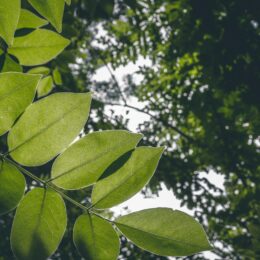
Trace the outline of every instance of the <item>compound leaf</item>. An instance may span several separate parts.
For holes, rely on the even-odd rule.
[[[35,95],[37,85],[41,77],[40,75],[33,75],[14,72],[9,72],[5,73],[1,73],[0,76],[0,135],[1,135],[8,131],[12,126],[15,121],[18,117],[26,108],[26,107],[30,105]]]
[[[79,217],[76,221],[73,232],[73,238],[75,246],[82,256],[89,260],[96,260],[100,259],[105,260],[116,260],[119,253],[119,239],[117,234],[111,224],[105,220],[93,215],[86,214]]]
[[[95,132],[87,135],[75,143],[56,159],[53,165],[52,172],[53,183],[58,186],[64,189],[79,189],[92,184],[98,180],[98,179],[109,165],[125,153],[133,149],[141,139],[142,135],[138,134],[134,134],[126,131],[104,131],[100,132]]]
[[[54,58],[59,54],[67,47],[70,42],[69,40],[52,31],[44,29],[37,29],[32,32],[24,36],[16,37],[14,40],[13,46],[8,50],[9,53],[17,57],[21,65],[30,66],[40,65],[48,62]]]
[[[22,174],[21,174],[17,168],[4,161],[0,162],[0,215],[7,213],[15,208],[23,197],[25,190],[26,182],[25,184],[25,179]]]
[[[39,166],[49,161],[70,145],[84,127],[89,114],[91,99],[91,95],[88,93],[81,94],[67,93],[57,93],[44,98],[28,107],[25,112],[11,130],[8,136],[8,140],[9,152],[12,158],[22,165],[31,166]]]
[[[205,232],[203,228],[195,219],[183,212],[166,208],[157,208],[155,209],[147,209],[124,216],[118,218],[115,223],[122,233],[135,244],[140,247],[153,253],[164,256],[188,256],[203,251],[212,249],[209,243]]]
[[[58,193],[40,188],[35,188],[27,194],[21,202],[17,210],[14,220],[11,233],[11,244],[13,252],[19,260],[45,260],[55,252],[65,232],[67,221],[66,210],[64,202]]]
[[[164,149],[165,148],[159,147],[156,148],[152,147],[138,147],[132,154],[129,160],[119,169],[111,175],[97,182],[97,183],[94,187],[92,195],[92,201],[93,205],[97,208],[109,208],[123,202],[131,197],[143,188],[147,183],[153,175],[158,164],[160,158]]]

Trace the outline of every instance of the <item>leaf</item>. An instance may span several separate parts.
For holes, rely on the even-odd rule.
[[[27,71],[27,73],[34,74],[41,74],[46,76],[50,74],[50,69],[48,67],[40,66],[41,67],[36,67],[31,69]]]
[[[14,34],[17,26],[20,13],[21,4],[20,0],[1,0],[0,9],[0,36],[5,40],[8,45],[12,45],[14,37]]]
[[[11,244],[12,250],[18,260],[45,260],[55,252],[65,232],[67,220],[66,211],[64,202],[58,193],[40,188],[35,188],[27,194],[21,202],[17,210],[14,220],[11,233]]]
[[[0,135],[1,135],[8,131],[12,126],[15,121],[18,117],[26,108],[26,107],[30,105],[35,95],[37,85],[41,77],[40,75],[33,75],[14,72],[10,72],[6,73],[1,73],[0,76]]]
[[[16,167],[15,167],[11,165],[6,162],[1,162],[0,160],[0,215],[7,213],[15,208],[23,197],[25,190],[26,182],[25,184],[25,179],[23,176]]]
[[[51,174],[54,184],[64,189],[79,189],[90,185],[97,181],[97,180],[112,162],[128,151],[132,150],[141,139],[142,135],[138,134],[134,134],[126,131],[104,131],[100,132],[95,132],[87,135],[81,139],[70,147],[56,159],[53,165]]]
[[[38,166],[47,162],[56,156],[63,150],[68,147],[77,136],[83,128],[85,124],[89,114],[91,99],[91,95],[88,93],[81,94],[67,93],[57,93],[44,98],[28,107],[24,114],[20,118],[8,135],[8,139],[9,153],[14,160],[23,165],[30,166]]]
[[[73,238],[75,246],[82,256],[89,260],[116,260],[119,253],[119,249],[120,245],[118,236],[111,224],[105,220],[93,215],[86,214],[80,216],[76,221],[73,232]]]
[[[36,10],[52,24],[58,32],[61,32],[62,30],[62,23],[64,8],[65,3],[64,0],[28,0],[28,1],[35,9]]]
[[[1,72],[22,72],[23,70],[21,66],[13,60],[10,56],[6,54],[5,56],[3,68],[2,68]]]
[[[37,86],[37,91],[38,97],[42,97],[50,93],[53,87],[53,81],[51,76],[48,76],[44,78],[39,82],[38,88]]]
[[[124,216],[118,218],[115,223],[122,233],[135,244],[140,247],[153,253],[164,256],[188,256],[203,251],[212,249],[209,243],[205,232],[200,224],[192,217],[180,211],[166,208],[157,208],[155,209],[147,209]]]
[[[43,29],[36,29],[31,33],[24,36],[18,37],[15,38],[13,46],[8,50],[9,53],[17,57],[21,65],[30,66],[40,65],[48,62],[54,58],[58,55],[69,45],[70,41],[66,39],[58,34],[49,30]]]
[[[148,182],[153,175],[155,171],[164,148],[160,147],[155,148],[153,147],[138,147],[132,154],[129,160],[119,169],[111,175],[97,182],[97,183],[94,187],[92,194],[92,201],[93,205],[97,208],[109,208],[116,205],[121,203],[130,198],[135,194],[141,190]]]
[[[28,28],[38,28],[43,26],[49,23],[44,19],[41,18],[30,11],[29,11],[25,9],[21,9],[21,11],[19,21],[17,27],[17,29]]]
[[[62,85],[62,78],[60,73],[58,69],[56,67],[53,72],[53,79],[56,85]]]
[[[71,5],[71,0],[65,0],[65,1],[67,5]]]

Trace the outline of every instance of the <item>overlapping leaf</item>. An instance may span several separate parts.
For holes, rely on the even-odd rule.
[[[19,21],[17,27],[17,29],[26,28],[38,28],[43,26],[49,23],[47,21],[43,19],[31,12],[25,9],[21,9],[21,11]]]
[[[40,100],[40,101],[34,103],[28,108],[15,125],[10,132],[8,136],[8,140],[9,152],[12,158],[22,165],[31,166],[36,166],[44,164],[56,156],[63,150],[68,147],[70,143],[74,140],[83,128],[89,115],[91,97],[89,93],[84,94],[64,93],[57,93]]]
[[[94,215],[85,214],[79,217],[76,222],[74,227],[73,234],[73,238],[75,246],[82,256],[89,260],[116,260],[119,253],[119,237],[110,223]]]
[[[4,214],[14,209],[18,204],[22,198],[25,191],[25,180],[22,174],[13,166],[6,162],[2,161],[0,161],[0,215]]]
[[[68,45],[71,42],[58,34],[52,31],[44,29],[37,29],[32,32],[24,36],[16,37],[13,44],[11,48],[9,48],[8,52],[18,58],[21,65],[30,66],[40,65],[48,62],[54,58],[62,52]]]
[[[40,75],[34,75],[12,72],[2,73],[0,75],[0,135],[4,134],[4,133],[10,129],[15,121],[18,117],[26,108],[26,107],[30,105],[35,95],[37,85],[41,77]]]
[[[53,87],[53,81],[51,76],[48,76],[44,78],[39,82],[39,84],[37,88],[37,93],[38,97],[42,97],[45,96],[50,93]]]
[[[150,179],[154,173],[164,148],[160,147],[156,148],[150,147],[138,147],[132,154],[129,160],[119,169],[114,173],[106,178],[99,181],[94,187],[92,195],[92,201],[93,205],[97,208],[108,208],[116,205],[130,198],[144,187]]]
[[[11,232],[11,243],[12,249],[16,257],[20,260],[45,260],[55,252],[64,234],[66,228],[67,220],[65,205],[62,199],[58,193],[40,188],[35,188],[27,194],[21,202],[17,210]]]
[[[188,256],[203,251],[212,249],[211,248],[202,226],[194,219],[190,216],[180,211],[164,208],[152,209],[144,210],[120,217],[116,220],[116,225],[125,236],[138,246],[153,253],[165,256]]]
[[[135,147],[143,135],[135,134],[125,131],[104,131],[102,132],[96,132],[89,134],[71,146],[62,154],[57,158],[53,165],[52,174],[53,183],[58,186],[65,189],[79,189],[92,184],[98,180],[98,179],[109,165],[125,153],[135,148]]]

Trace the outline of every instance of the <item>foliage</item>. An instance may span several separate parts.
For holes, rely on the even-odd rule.
[[[77,138],[85,126],[90,112],[91,93],[57,93],[41,98],[51,91],[53,84],[62,85],[62,79],[57,66],[52,70],[42,66],[56,58],[71,42],[52,29],[48,22],[60,33],[62,29],[62,20],[65,3],[70,5],[70,1],[59,0],[41,1],[29,0],[30,9],[22,9],[20,1],[4,1],[0,9],[0,21],[5,27],[0,26],[1,44],[3,55],[3,71],[0,75],[0,133],[3,137],[0,159],[0,214],[6,214],[17,207],[11,230],[11,247],[16,259],[47,259],[56,251],[64,235],[67,225],[67,214],[64,200],[81,210],[75,224],[73,232],[74,243],[80,254],[88,259],[116,259],[119,252],[119,241],[118,232],[122,233],[140,247],[157,254],[178,256],[194,254],[211,248],[203,228],[195,219],[181,212],[163,208],[145,210],[111,220],[108,218],[106,209],[123,202],[141,190],[153,175],[164,149],[159,147],[140,146],[136,147],[142,136],[122,130],[114,130],[90,133]],[[91,204],[85,199],[82,203],[75,200],[69,195],[68,190],[78,191],[84,196],[88,196],[88,192],[82,189],[93,185]],[[52,167],[50,177],[46,172],[40,177],[33,173],[35,168]],[[31,179],[24,196],[25,182]],[[36,91],[39,99],[34,100]],[[23,2],[23,7],[29,5]]]

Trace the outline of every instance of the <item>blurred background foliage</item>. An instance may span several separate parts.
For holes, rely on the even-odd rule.
[[[193,210],[195,217],[203,223],[215,248],[216,259],[260,259],[260,203],[259,140],[260,68],[260,2],[256,0],[247,1],[237,0],[213,0],[209,1],[189,0],[72,0],[72,4],[65,9],[63,30],[62,34],[71,40],[71,45],[59,56],[47,65],[54,76],[55,86],[52,92],[59,91],[92,91],[94,95],[91,115],[85,131],[127,128],[127,120],[113,113],[105,113],[106,106],[116,104],[128,109],[136,110],[148,115],[150,119],[139,125],[139,131],[145,135],[143,142],[150,145],[165,145],[167,149],[162,159],[158,170],[149,186],[149,190],[156,194],[164,183],[184,205]],[[79,212],[73,207],[67,207],[70,218],[69,228],[59,250],[51,259],[80,259],[71,240],[71,229],[74,221]],[[12,259],[8,238],[11,226],[11,214],[0,219],[0,259]],[[122,238],[123,245],[120,259],[167,259],[152,255],[137,248]],[[117,68],[138,62],[141,57],[149,61],[138,68],[136,73],[127,75],[122,86],[113,73]],[[98,70],[105,66],[111,74],[111,80],[97,82],[92,78]],[[213,171],[223,177],[225,190],[221,189],[204,176]],[[70,194],[84,202],[90,189]],[[129,101],[133,97],[144,104],[144,108],[133,107]],[[39,169],[37,174],[43,176],[50,168],[51,163]],[[202,254],[182,259],[207,259]],[[6,57],[3,53],[0,58],[2,72]],[[18,30],[17,36],[25,34],[29,30]],[[1,138],[2,146],[5,150],[5,138]],[[27,2],[23,1],[24,7],[31,9]],[[137,76],[142,78],[139,82],[134,81]],[[23,67],[24,73],[31,68]]]

